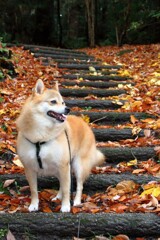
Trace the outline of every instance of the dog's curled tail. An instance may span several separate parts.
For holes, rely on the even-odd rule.
[[[105,160],[105,156],[104,155],[101,151],[97,150],[96,153],[96,160],[95,158],[96,162],[95,165],[97,166],[98,165],[102,165],[103,164]]]

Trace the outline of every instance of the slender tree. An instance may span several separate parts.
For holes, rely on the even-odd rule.
[[[123,21],[124,23],[122,28],[122,26],[120,27],[119,28],[117,23],[115,27],[116,33],[117,46],[121,46],[123,44],[123,40],[125,37],[130,23],[129,19],[130,21],[131,5],[131,0],[127,0],[126,5],[126,7],[124,9],[123,14],[122,18],[123,16]]]
[[[85,0],[86,7],[87,17],[88,33],[88,38],[89,46],[91,47],[95,47],[95,0]]]

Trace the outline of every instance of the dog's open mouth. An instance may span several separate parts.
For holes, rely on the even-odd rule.
[[[47,115],[51,117],[56,119],[57,120],[61,122],[64,122],[66,118],[66,115],[57,113],[53,111],[51,111],[51,110],[47,112]]]

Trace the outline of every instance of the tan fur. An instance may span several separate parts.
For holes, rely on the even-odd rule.
[[[60,182],[60,188],[56,197],[62,200],[61,212],[70,212],[70,167],[69,148],[65,131],[67,132],[68,137],[71,150],[72,162],[72,171],[73,171],[77,181],[77,186],[76,195],[74,201],[74,205],[77,205],[81,203],[81,196],[83,187],[83,183],[88,176],[93,166],[103,163],[104,157],[102,153],[96,149],[95,138],[92,131],[86,123],[79,117],[69,115],[63,123],[47,115],[47,112],[51,110],[60,114],[65,113],[66,107],[60,94],[57,83],[53,90],[45,89],[42,81],[38,79],[33,94],[27,100],[23,107],[20,115],[17,121],[18,134],[17,145],[17,150],[20,158],[25,168],[25,173],[29,183],[31,191],[31,203],[29,207],[29,211],[34,211],[38,210],[38,202],[39,204],[37,189],[37,175],[54,176],[58,178]],[[42,161],[43,169],[40,169],[37,161],[35,143],[38,142],[47,142],[41,146],[40,152],[39,154]],[[52,104],[52,100],[56,100],[56,104]]]

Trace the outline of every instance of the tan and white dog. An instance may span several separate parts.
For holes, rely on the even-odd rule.
[[[58,84],[56,83],[53,89],[46,89],[42,80],[38,80],[31,96],[27,99],[17,120],[18,135],[17,144],[17,152],[24,166],[26,177],[29,183],[31,192],[31,203],[29,207],[29,211],[37,211],[39,204],[37,185],[37,175],[49,176],[53,176],[57,177],[60,183],[60,188],[56,198],[62,199],[61,212],[70,212],[70,183],[71,185],[70,168],[71,168],[76,178],[77,187],[73,205],[79,205],[81,202],[81,198],[83,187],[83,183],[88,176],[93,166],[103,163],[104,159],[104,155],[96,148],[95,139],[92,131],[88,125],[84,122],[82,118],[70,115],[66,116],[69,112],[69,108],[66,107],[58,88]],[[70,153],[72,161],[70,165]]]

